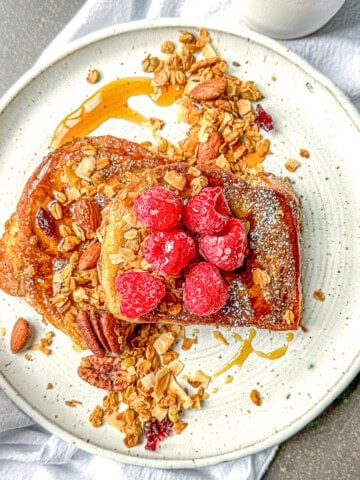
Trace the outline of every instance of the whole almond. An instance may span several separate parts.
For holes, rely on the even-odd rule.
[[[208,162],[213,159],[218,157],[220,147],[222,143],[222,137],[219,132],[215,131],[209,133],[208,138],[206,142],[201,142],[198,144],[197,161],[197,165],[202,165]]]
[[[21,351],[25,346],[30,337],[31,333],[30,325],[25,319],[20,317],[16,321],[14,325],[12,330],[10,342],[10,346],[12,353],[17,353]]]
[[[95,200],[89,197],[84,197],[78,199],[75,204],[74,213],[76,222],[78,223],[80,227],[84,229],[85,231],[89,230],[96,231],[100,225],[101,221],[101,212],[99,207]]]
[[[99,242],[95,242],[86,249],[82,254],[79,259],[78,269],[82,271],[91,269],[95,267],[100,254],[101,248],[101,246]]]
[[[193,88],[189,95],[193,99],[199,101],[203,101],[214,100],[218,98],[225,92],[227,85],[227,80],[223,77],[217,77],[210,79],[200,83]]]

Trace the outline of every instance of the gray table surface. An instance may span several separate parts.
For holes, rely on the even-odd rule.
[[[360,478],[360,398],[359,377],[357,377],[340,397],[315,420],[300,432],[281,445],[276,457],[265,476],[265,480],[285,480],[289,479],[308,480],[355,480]],[[0,0],[0,36],[2,45],[0,51],[0,96],[31,66],[43,50],[83,4],[85,0]]]

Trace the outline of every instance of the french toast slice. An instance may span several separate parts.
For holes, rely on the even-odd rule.
[[[6,224],[4,233],[0,242],[0,288],[10,295],[22,296],[49,322],[69,335],[78,345],[83,342],[76,320],[78,309],[92,307],[103,308],[101,289],[99,285],[96,268],[79,270],[79,258],[87,248],[98,241],[96,229],[85,229],[74,216],[74,207],[79,199],[86,199],[94,202],[101,212],[105,211],[116,193],[145,170],[164,164],[167,160],[151,153],[136,143],[110,136],[102,136],[76,139],[48,154],[30,177],[26,184],[15,211]]]
[[[293,330],[299,327],[302,308],[302,296],[300,278],[300,213],[299,202],[289,183],[270,174],[259,174],[240,180],[230,173],[215,167],[204,168],[197,167],[196,178],[192,174],[194,169],[185,164],[163,165],[147,171],[136,181],[130,183],[116,196],[104,221],[104,236],[101,250],[100,276],[107,308],[117,318],[127,320],[120,315],[121,295],[115,290],[115,280],[118,274],[130,270],[146,269],[151,274],[151,267],[143,262],[143,243],[150,231],[140,224],[133,224],[129,235],[130,228],[125,219],[134,216],[133,206],[136,197],[151,187],[162,186],[176,192],[183,202],[187,201],[201,185],[220,186],[234,215],[248,226],[248,249],[244,265],[233,272],[222,272],[229,289],[228,303],[219,311],[206,317],[190,314],[182,303],[182,278],[164,277],[168,292],[158,307],[149,313],[131,321],[145,323],[170,323],[186,325],[191,324],[243,326],[248,325],[275,330]]]

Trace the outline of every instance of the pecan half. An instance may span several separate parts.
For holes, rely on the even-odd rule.
[[[106,339],[109,346],[109,350],[113,353],[120,353],[120,347],[117,333],[116,332],[116,326],[119,321],[114,318],[113,315],[107,312],[102,312],[100,319],[100,324],[104,335]]]
[[[77,315],[76,320],[79,327],[80,331],[87,346],[97,357],[104,357],[105,351],[94,332],[92,325],[90,321],[88,313],[84,310],[80,310]]]
[[[82,358],[80,365],[78,368],[78,375],[85,381],[92,385],[106,390],[119,391],[125,390],[131,383],[128,379],[127,370],[121,369],[121,359],[118,357],[107,356],[100,358],[94,355],[91,355],[86,357]]]
[[[106,337],[103,330],[100,319],[100,315],[99,313],[95,311],[91,311],[89,317],[90,315],[90,320],[92,328],[93,326],[94,333],[105,351],[110,351],[110,347]]]

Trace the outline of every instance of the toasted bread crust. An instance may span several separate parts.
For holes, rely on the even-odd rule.
[[[15,211],[6,224],[4,234],[0,242],[0,288],[12,295],[23,296],[48,321],[71,337],[75,342],[84,346],[83,339],[76,321],[76,313],[81,309],[109,311],[123,322],[124,332],[129,325],[128,320],[119,315],[120,299],[114,288],[114,280],[124,265],[111,263],[109,255],[116,254],[124,244],[122,225],[124,215],[131,213],[134,198],[152,185],[167,185],[164,179],[166,172],[174,171],[187,178],[187,185],[180,195],[184,200],[190,197],[189,183],[193,178],[188,173],[188,164],[171,164],[169,160],[152,154],[137,144],[113,137],[105,136],[74,140],[46,156],[28,181]],[[229,303],[219,312],[206,318],[190,314],[184,309],[174,314],[158,309],[138,319],[139,323],[211,324],[236,326],[251,325],[274,330],[286,330],[298,328],[302,307],[299,258],[300,218],[299,203],[289,184],[271,175],[262,174],[240,180],[223,170],[209,167],[199,169],[210,185],[222,187],[233,214],[250,225],[249,248],[243,269],[223,275],[229,286]],[[85,239],[68,252],[59,250],[60,237],[50,238],[39,227],[36,218],[40,208],[49,209],[54,191],[65,192],[70,188],[64,173],[70,165],[74,171],[89,151],[94,146],[96,159],[107,157],[110,164],[99,171],[105,179],[114,176],[121,182],[121,191],[114,197],[104,198],[93,187],[93,194],[103,209],[103,222],[97,234],[100,241],[104,235],[99,269],[104,295],[99,292],[95,306],[85,297],[80,299],[68,288],[65,304],[57,304],[53,299],[59,291],[54,278],[71,264],[73,278],[82,280],[84,273],[78,270],[78,257],[94,240]],[[64,202],[62,218],[54,223],[69,225],[74,221],[73,207],[74,201]],[[271,277],[271,283],[257,286],[253,274],[255,269],[263,270]],[[89,196],[89,189],[82,193],[81,185],[92,186],[92,182],[79,182],[80,195]],[[86,279],[93,279],[97,285],[98,275],[95,267]],[[93,291],[94,283],[84,284],[84,290]]]
[[[288,183],[271,175],[264,174],[251,177],[245,180],[238,180],[231,174],[217,168],[201,168],[201,175],[207,178],[209,186],[221,185],[233,214],[250,225],[249,237],[249,247],[244,266],[235,272],[224,273],[224,277],[229,286],[229,302],[218,313],[205,317],[190,314],[183,306],[181,312],[174,314],[158,309],[134,321],[144,323],[209,324],[239,326],[249,325],[276,330],[285,330],[296,329],[299,325],[302,307],[302,300],[300,280],[300,254],[299,250],[300,230],[300,212],[298,199]],[[178,195],[185,201],[191,196],[190,177],[187,164],[161,166],[147,172],[137,181],[129,184],[113,201],[105,230],[101,259],[101,281],[104,289],[107,308],[118,318],[123,318],[119,315],[121,299],[114,286],[116,276],[127,268],[121,263],[111,263],[111,257],[127,244],[124,235],[127,228],[122,219],[125,215],[133,212],[133,205],[135,197],[155,185],[169,186],[164,179],[167,172],[174,171],[186,177],[187,185]],[[256,282],[255,270],[264,271],[269,276],[270,282]],[[139,234],[146,237],[146,231]]]
[[[109,160],[109,165],[98,171],[106,179],[113,175],[124,185],[128,181],[127,172],[131,172],[131,177],[142,173],[145,169],[164,164],[166,160],[149,152],[136,143],[110,136],[75,139],[47,155],[28,180],[14,213],[6,224],[4,234],[0,242],[0,288],[10,295],[25,296],[27,301],[48,321],[72,337],[76,343],[81,343],[82,338],[73,316],[65,314],[64,308],[59,308],[53,303],[54,291],[53,279],[56,269],[67,264],[73,253],[77,251],[81,253],[86,242],[82,242],[69,252],[61,252],[58,248],[61,237],[59,236],[54,240],[45,235],[37,224],[36,218],[39,207],[48,210],[49,202],[54,200],[53,191],[63,192],[69,187],[64,180],[64,169],[69,165],[77,166],[88,155],[89,147],[94,147],[96,160],[106,156]],[[54,223],[70,225],[73,220],[72,204],[63,204],[61,220]],[[110,202],[111,198],[101,197],[94,189],[94,193],[102,206]],[[65,312],[71,311],[71,307],[80,308],[76,301],[69,294],[70,304]],[[81,179],[79,179],[79,190],[81,191]],[[91,186],[91,182],[84,182]]]

